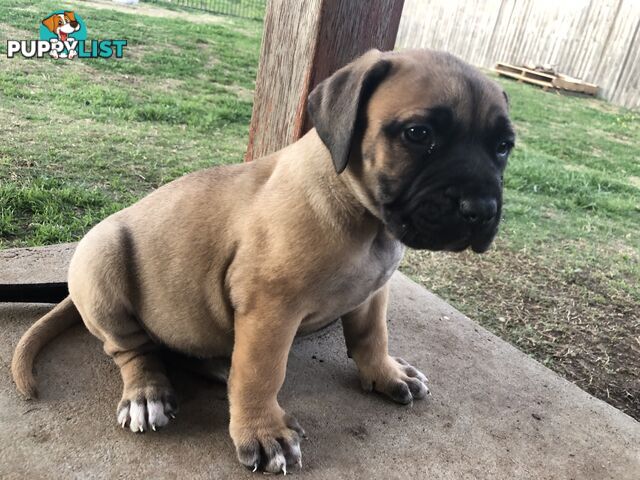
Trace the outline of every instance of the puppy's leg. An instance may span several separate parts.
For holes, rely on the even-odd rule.
[[[424,398],[429,392],[426,385],[427,379],[423,374],[402,359],[389,356],[388,351],[387,324],[387,305],[389,288],[387,283],[355,310],[342,317],[343,328],[349,356],[354,359],[358,368],[363,388],[368,391],[375,390],[385,394],[395,401],[404,404],[410,403],[415,399]]]
[[[110,305],[103,298],[88,309],[78,308],[88,329],[103,342],[105,352],[111,356],[119,367],[124,385],[122,398],[117,408],[117,421],[124,428],[128,427],[132,432],[143,432],[149,429],[155,430],[168,424],[170,418],[175,417],[176,407],[175,395],[158,354],[158,346],[152,340],[136,319],[122,307]]]
[[[124,387],[122,397],[117,408],[117,421],[124,428],[128,427],[132,432],[143,432],[150,429],[154,431],[165,426],[169,423],[170,418],[175,418],[177,407],[174,391],[167,377],[155,346],[148,337],[146,340],[140,339],[140,347],[122,351],[118,346],[115,352],[111,354],[120,369]],[[105,350],[109,354],[113,347],[105,342]]]
[[[273,309],[271,314],[259,308],[257,312],[235,318],[235,340],[229,382],[230,417],[230,434],[234,442],[239,460],[245,466],[255,471],[259,469],[272,473],[286,473],[287,465],[301,465],[300,436],[304,436],[304,432],[295,419],[285,413],[278,403],[277,395],[285,379],[287,356],[300,321],[283,321],[282,312]]]

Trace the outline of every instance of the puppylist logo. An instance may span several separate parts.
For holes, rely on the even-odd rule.
[[[7,58],[13,58],[18,55],[27,58],[42,58],[47,54],[55,59],[94,58],[122,58],[127,41],[122,39],[114,40],[87,40],[87,30],[85,22],[78,14],[72,11],[58,10],[41,21],[39,28],[39,40],[7,40]]]

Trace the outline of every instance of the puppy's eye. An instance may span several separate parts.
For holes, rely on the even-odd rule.
[[[431,144],[433,135],[432,136],[432,131],[428,126],[424,125],[416,125],[408,128],[404,130],[404,137],[409,141],[414,143],[425,144]]]
[[[496,155],[501,158],[504,158],[508,156],[510,152],[513,147],[513,143],[508,141],[502,141],[500,142],[499,142],[496,148]]]

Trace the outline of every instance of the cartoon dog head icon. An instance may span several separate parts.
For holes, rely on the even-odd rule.
[[[53,33],[57,35],[60,41],[66,41],[69,34],[76,32],[80,29],[80,24],[76,21],[74,12],[70,11],[65,11],[62,13],[54,14],[42,21],[42,24]]]
[[[63,42],[67,41],[69,35],[80,30],[81,27],[79,23],[76,19],[73,11],[65,11],[62,13],[53,14],[42,21],[42,23],[49,31],[58,36],[59,41]],[[68,51],[68,58],[74,58],[76,54],[75,50]],[[58,58],[58,54],[52,51],[51,55],[55,58]],[[60,57],[66,57],[66,54],[61,54]]]

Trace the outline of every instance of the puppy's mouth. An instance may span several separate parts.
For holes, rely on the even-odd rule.
[[[397,239],[410,248],[437,251],[461,252],[469,248],[476,253],[483,253],[488,250],[497,232],[500,219],[500,204],[497,215],[489,221],[484,222],[470,223],[461,216],[456,203],[444,198],[439,202],[431,202],[409,211],[396,210],[387,206],[384,210],[384,218],[388,229]]]
[[[425,231],[416,230],[413,226],[405,224],[399,228],[388,225],[392,234],[405,245],[410,248],[423,250],[440,251],[461,252],[469,248],[476,253],[483,253],[487,251],[492,243],[497,232],[497,228],[482,232],[461,231],[460,233],[452,234],[446,231],[446,235],[441,231],[437,230]]]

